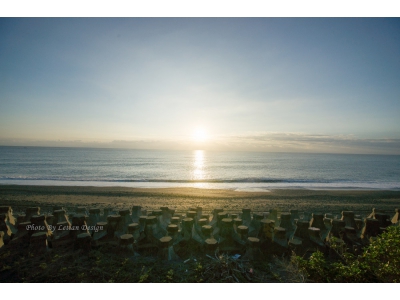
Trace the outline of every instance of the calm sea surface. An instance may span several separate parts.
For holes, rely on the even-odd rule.
[[[64,148],[14,147],[0,147],[0,184],[41,185],[98,186],[157,187],[177,187],[224,188],[239,190],[265,190],[279,188],[339,189],[400,189],[400,156],[368,155],[268,153],[240,152],[176,151],[107,149]]]

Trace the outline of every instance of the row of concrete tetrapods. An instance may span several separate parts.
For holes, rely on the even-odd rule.
[[[17,249],[27,244],[30,251],[37,253],[69,247],[86,251],[105,244],[111,244],[123,249],[140,253],[156,253],[165,260],[176,260],[197,253],[213,254],[217,251],[221,253],[240,254],[243,259],[255,260],[264,258],[269,255],[282,255],[294,252],[298,255],[308,255],[318,250],[336,256],[340,250],[345,248],[354,253],[358,252],[384,231],[389,226],[399,226],[399,210],[396,208],[394,217],[374,209],[364,220],[352,211],[343,211],[340,219],[333,218],[332,214],[305,214],[300,217],[298,210],[279,213],[275,208],[263,213],[252,213],[250,209],[243,208],[241,213],[230,213],[218,208],[213,210],[211,215],[204,214],[201,207],[190,208],[185,214],[176,214],[174,209],[166,207],[151,211],[142,210],[141,206],[133,206],[131,210],[127,209],[119,210],[118,213],[105,209],[102,215],[99,208],[76,207],[74,214],[67,214],[63,207],[54,206],[51,214],[41,214],[39,206],[27,208],[25,212],[14,216],[11,207],[3,205],[0,209],[0,249]]]

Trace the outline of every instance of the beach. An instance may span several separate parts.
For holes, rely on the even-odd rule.
[[[27,207],[39,206],[42,213],[51,213],[53,206],[60,205],[68,212],[73,212],[77,206],[105,208],[111,208],[117,212],[122,209],[130,208],[135,204],[147,210],[157,209],[162,206],[174,208],[177,213],[186,213],[190,207],[202,207],[204,213],[210,214],[214,208],[223,208],[226,212],[239,213],[244,208],[249,208],[254,212],[266,212],[270,209],[277,209],[281,212],[287,212],[291,209],[297,209],[301,212],[316,213],[331,213],[339,218],[342,210],[352,210],[363,217],[367,216],[375,207],[392,216],[400,204],[400,191],[380,190],[319,190],[297,189],[277,189],[264,192],[251,192],[217,189],[179,188],[138,188],[116,187],[66,186],[34,186],[12,185],[0,185],[0,206],[10,205],[15,213],[23,213]]]

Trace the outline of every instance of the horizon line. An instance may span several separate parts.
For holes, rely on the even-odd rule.
[[[29,145],[4,145],[0,144],[0,147],[4,147],[29,148],[41,148],[78,149],[89,149],[112,150],[126,150],[149,151],[185,151],[194,151],[217,152],[240,152],[263,153],[288,154],[318,154],[341,155],[365,155],[388,156],[400,156],[400,154],[380,153],[366,153],[344,152],[316,152],[308,151],[310,152],[298,151],[272,151],[250,150],[238,150],[230,149],[232,150],[202,149],[146,149],[142,148],[114,147],[104,147],[82,146],[51,146]]]

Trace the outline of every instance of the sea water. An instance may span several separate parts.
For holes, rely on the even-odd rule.
[[[79,186],[118,186],[148,188],[187,187],[257,191],[286,188],[325,189],[379,189],[400,190],[400,156],[392,155],[318,154],[290,153],[224,152],[215,152],[198,150],[192,151],[173,151],[117,149],[25,147],[0,147],[0,184]]]

